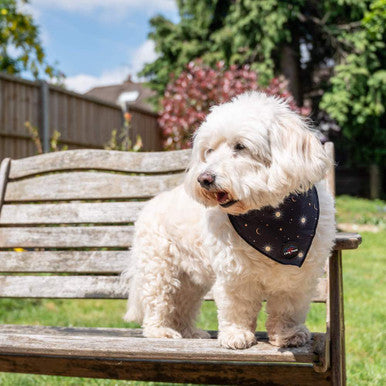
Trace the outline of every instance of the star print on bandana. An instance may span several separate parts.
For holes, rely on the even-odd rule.
[[[292,194],[287,197],[282,204],[276,208],[270,207],[265,207],[259,210],[254,210],[240,216],[228,215],[231,223],[236,232],[251,246],[269,258],[281,264],[301,267],[305,260],[315,234],[316,229],[319,217],[319,202],[317,192],[315,187],[306,192],[301,194]]]

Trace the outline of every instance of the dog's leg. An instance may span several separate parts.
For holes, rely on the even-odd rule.
[[[182,334],[178,330],[174,318],[174,298],[173,294],[165,292],[161,292],[158,296],[154,296],[153,298],[145,300],[144,308],[145,308],[142,326],[143,326],[143,335],[148,338],[173,338],[175,339],[182,338]]]
[[[177,329],[177,325],[175,320],[176,298],[181,285],[179,278],[179,269],[173,262],[173,256],[165,249],[162,257],[152,256],[151,264],[143,264],[144,276],[146,279],[141,284],[142,293],[141,296],[141,304],[143,311],[143,319],[142,323],[144,336],[150,338],[182,338],[181,334]],[[159,269],[154,269],[162,266],[162,271]]]
[[[210,334],[195,327],[195,322],[200,309],[203,297],[208,289],[198,284],[194,283],[186,273],[178,273],[177,267],[170,267],[169,273],[176,272],[165,282],[161,286],[159,282],[156,287],[162,291],[148,291],[154,296],[144,298],[145,306],[145,311],[143,323],[145,337],[188,338],[195,338],[206,339],[210,338]],[[152,284],[148,283],[148,286]]]
[[[176,301],[175,318],[178,324],[178,329],[184,338],[197,339],[209,339],[211,335],[207,332],[199,329],[195,326],[197,317],[199,313],[203,297],[210,287],[209,286],[205,287],[202,285],[195,283],[188,274],[185,273],[180,276],[181,283],[181,287],[178,293]]]
[[[310,338],[310,333],[306,326],[304,325],[311,301],[310,292],[303,289],[303,292],[285,293],[276,294],[268,298],[267,303],[267,319],[266,326],[269,337],[270,343],[276,346],[285,347],[295,347],[302,346],[308,342]]]
[[[256,344],[255,334],[257,315],[261,307],[262,298],[261,293],[258,289],[253,288],[249,282],[243,284],[236,287],[234,283],[216,283],[214,289],[214,293],[216,304],[218,308],[219,333],[218,337],[220,345],[226,348],[235,349],[244,349]]]

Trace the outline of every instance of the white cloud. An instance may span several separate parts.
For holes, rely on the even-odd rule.
[[[18,10],[24,13],[30,14],[33,18],[35,20],[39,19],[39,18],[41,15],[40,10],[35,7],[34,7],[29,3],[24,3],[19,1],[17,4]]]
[[[68,89],[81,93],[83,93],[94,87],[99,86],[103,86],[122,83],[126,79],[129,73],[128,69],[125,67],[119,67],[112,70],[107,70],[103,72],[100,76],[93,76],[86,74],[80,74],[66,78],[65,80],[65,84]]]
[[[83,93],[94,87],[123,83],[122,82],[127,78],[129,74],[135,79],[137,79],[136,74],[142,69],[144,64],[155,60],[157,56],[154,50],[154,42],[150,40],[147,40],[129,56],[129,66],[121,66],[114,69],[104,71],[100,76],[93,76],[86,74],[80,74],[66,78],[65,83],[66,87],[77,92]]]
[[[155,45],[153,40],[147,40],[134,52],[130,61],[130,73],[135,77],[138,72],[141,71],[145,63],[149,63],[154,61],[157,57],[157,53],[155,51]]]

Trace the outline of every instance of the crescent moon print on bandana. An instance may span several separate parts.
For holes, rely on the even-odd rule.
[[[316,229],[319,217],[319,202],[317,192],[315,186],[307,192],[300,194],[291,194],[277,208],[269,207],[265,207],[259,210],[253,210],[245,214],[237,216],[229,215],[228,216],[233,227],[240,237],[244,239],[251,246],[269,258],[281,264],[301,267],[305,260],[315,234]]]

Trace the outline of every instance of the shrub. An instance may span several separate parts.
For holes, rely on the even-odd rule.
[[[183,72],[176,79],[171,75],[171,80],[167,87],[162,102],[162,108],[159,121],[164,140],[164,147],[168,150],[190,148],[192,135],[204,119],[211,106],[229,101],[234,97],[247,91],[263,91],[270,95],[275,95],[288,100],[291,108],[306,116],[309,112],[307,108],[298,108],[295,103],[287,87],[287,83],[283,77],[273,78],[267,87],[260,87],[258,80],[258,74],[247,65],[241,67],[231,66],[227,69],[222,62],[218,62],[215,68],[204,65],[200,59],[188,64]]]

